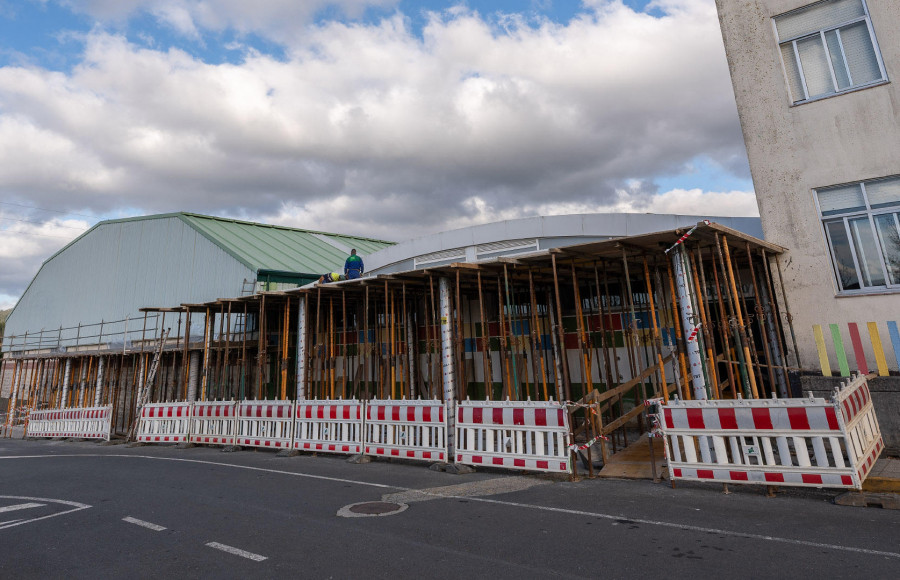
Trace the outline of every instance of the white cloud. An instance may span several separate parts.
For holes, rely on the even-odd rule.
[[[33,276],[43,261],[70,241],[88,229],[88,223],[80,220],[54,218],[46,221],[32,220],[24,214],[0,208],[0,281],[0,310],[11,307],[10,301],[15,302],[11,297],[24,290],[24,286]]]
[[[510,18],[498,25],[465,8],[431,15],[419,37],[400,13],[373,24],[328,22],[313,26],[303,19],[303,34],[293,34],[284,59],[248,51],[240,64],[210,64],[177,49],[142,48],[100,28],[86,36],[83,60],[67,74],[29,67],[0,67],[0,154],[15,162],[0,164],[0,194],[43,207],[109,212],[124,207],[155,211],[195,210],[393,239],[506,217],[625,207],[640,211],[691,211],[680,206],[718,204],[724,211],[755,212],[751,193],[668,192],[654,197],[653,178],[682,171],[699,156],[746,176],[746,160],[713,3],[706,0],[659,0],[663,18],[637,13],[618,2],[594,2],[596,9],[563,24],[546,21],[527,27]],[[246,12],[260,11],[243,25],[274,39],[291,10],[312,10],[324,3],[280,2],[90,1],[77,4],[99,18],[125,18],[139,10],[169,11],[186,35],[236,26]],[[342,2],[346,10],[360,9],[364,1]]]

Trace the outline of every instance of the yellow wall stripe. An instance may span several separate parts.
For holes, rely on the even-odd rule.
[[[815,324],[813,327],[814,336],[818,352],[821,369],[824,376],[832,376],[831,370],[822,330],[821,325]]]
[[[878,371],[880,376],[888,376],[889,374],[885,355],[883,350],[883,346],[880,337],[879,331],[875,322],[868,322],[867,324],[876,360]]]

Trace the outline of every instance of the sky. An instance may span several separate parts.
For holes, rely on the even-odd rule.
[[[45,259],[100,220],[146,214],[188,211],[396,241],[453,228],[527,216],[614,211],[744,216],[758,213],[713,0],[258,0],[0,0],[0,309],[12,307]]]

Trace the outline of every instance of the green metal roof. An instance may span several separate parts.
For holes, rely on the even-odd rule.
[[[183,221],[253,271],[268,270],[318,275],[331,271],[342,270],[348,252],[341,247],[354,248],[363,256],[395,244],[395,242],[237,220],[186,212],[177,212],[100,221],[49,257],[44,263],[48,262],[95,229],[105,224],[156,219],[177,218]]]
[[[255,271],[272,270],[287,272],[319,274],[330,271],[341,270],[348,253],[347,249],[354,248],[363,256],[394,244],[388,241],[278,226],[182,212],[175,215],[236,259]]]

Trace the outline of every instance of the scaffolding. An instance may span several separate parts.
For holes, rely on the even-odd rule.
[[[714,223],[700,223],[696,228],[641,235],[477,262],[462,263],[275,292],[266,292],[174,307],[148,307],[113,349],[99,341],[65,347],[27,337],[12,337],[2,365],[14,375],[10,407],[78,406],[85,401],[114,406],[114,432],[125,433],[136,417],[136,394],[144,385],[154,351],[161,349],[158,371],[146,391],[149,402],[206,400],[389,399],[557,400],[568,404],[576,441],[607,437],[614,451],[650,427],[643,416],[644,402],[652,398],[757,398],[789,395],[789,372],[799,367],[789,314],[784,303],[776,257],[784,249]],[[609,451],[604,441],[603,460]]]

